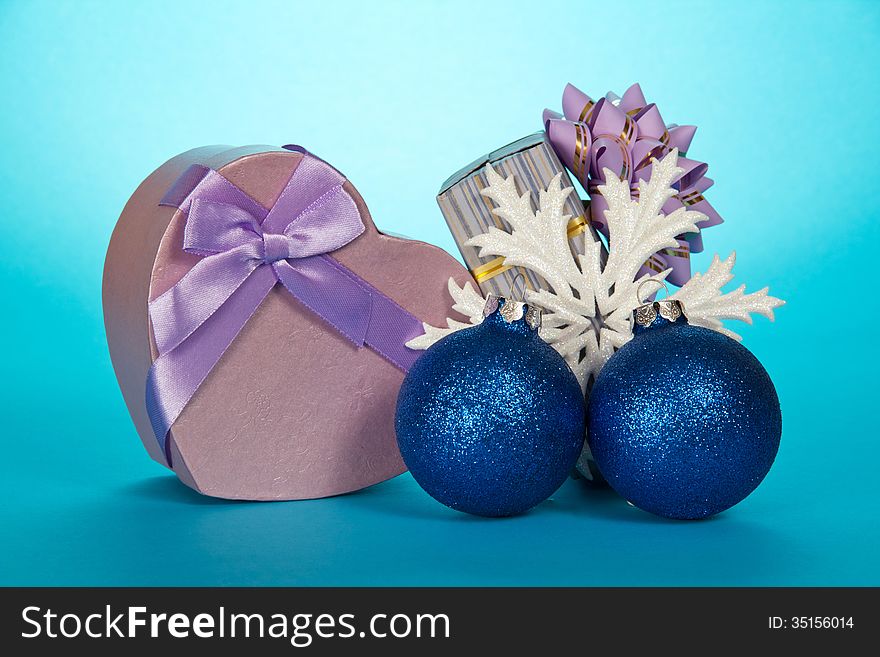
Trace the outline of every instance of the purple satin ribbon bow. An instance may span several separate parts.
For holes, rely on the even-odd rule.
[[[665,203],[662,209],[667,215],[681,206],[705,214],[707,219],[698,223],[700,230],[722,223],[722,219],[702,194],[714,183],[705,175],[709,165],[683,156],[687,151],[696,130],[694,126],[666,126],[655,104],[648,104],[638,84],[632,85],[619,100],[613,93],[595,101],[569,83],[563,92],[563,115],[545,109],[543,117],[549,140],[562,161],[590,194],[591,222],[607,239],[609,235],[603,212],[609,207],[597,188],[604,183],[604,169],[608,168],[630,184],[633,196],[637,197],[639,180],[650,178],[652,158],[660,159],[674,148],[679,150],[678,166],[685,170],[674,183],[677,193]],[[678,248],[665,249],[652,256],[639,272],[639,276],[672,269],[667,280],[681,286],[691,277],[690,254],[703,251],[703,244],[700,232],[678,236]]]
[[[146,407],[157,439],[171,464],[167,434],[180,413],[263,300],[277,283],[357,347],[368,346],[405,373],[420,353],[406,347],[404,343],[424,332],[421,321],[327,254],[358,238],[365,230],[356,202],[343,187],[346,179],[332,167],[298,147],[290,147],[304,156],[274,206],[266,209],[216,171],[196,165],[184,172],[160,203],[188,213],[183,244],[184,251],[204,257],[178,283],[148,304],[158,356],[147,375]]]

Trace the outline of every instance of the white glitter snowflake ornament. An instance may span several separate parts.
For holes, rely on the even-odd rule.
[[[684,171],[677,166],[677,148],[658,161],[654,160],[650,181],[640,180],[638,199],[632,199],[629,184],[606,170],[606,183],[598,188],[609,206],[605,213],[609,231],[609,247],[606,259],[600,242],[588,243],[585,254],[573,257],[568,243],[567,226],[571,217],[563,213],[564,203],[572,188],[561,188],[559,174],[540,195],[537,212],[531,209],[529,193],[519,195],[513,175],[504,179],[488,164],[485,170],[489,185],[481,191],[499,206],[493,210],[510,228],[509,232],[492,226],[488,232],[471,238],[466,244],[481,247],[480,256],[502,256],[506,265],[528,268],[546,280],[547,288],[526,293],[526,301],[544,310],[541,336],[567,360],[585,391],[609,357],[632,337],[631,315],[638,304],[637,287],[647,276],[637,280],[637,272],[653,253],[679,245],[675,236],[699,230],[697,224],[706,216],[682,207],[667,215],[660,208],[676,193],[671,184]],[[722,262],[717,256],[704,274],[697,273],[671,297],[683,303],[690,322],[740,339],[738,335],[724,328],[721,319],[736,319],[750,323],[754,312],[773,320],[773,310],[785,302],[767,294],[768,288],[746,295],[743,286],[726,294],[720,289],[731,280],[735,252]],[[469,318],[470,324],[447,318],[447,327],[424,326],[425,334],[407,343],[411,348],[424,349],[449,333],[481,322],[485,299],[469,284],[461,288],[450,278],[449,291],[454,301],[453,310]],[[668,270],[652,277],[662,282]]]

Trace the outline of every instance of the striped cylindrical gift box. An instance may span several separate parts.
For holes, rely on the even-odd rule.
[[[464,260],[484,294],[510,296],[520,274],[528,290],[542,289],[547,283],[532,271],[519,267],[508,267],[502,257],[478,257],[478,248],[464,244],[473,236],[484,233],[492,226],[505,230],[510,229],[491,211],[496,207],[493,201],[480,193],[488,184],[483,168],[488,162],[503,177],[514,175],[519,192],[531,191],[531,204],[536,209],[540,191],[546,189],[553,177],[561,173],[561,187],[572,187],[571,180],[546,138],[543,131],[517,141],[478,159],[452,176],[443,184],[437,198],[439,205]],[[583,254],[586,239],[598,241],[598,236],[587,220],[589,216],[577,194],[573,192],[566,201],[565,213],[572,217],[567,228],[573,254]],[[516,292],[521,292],[522,284],[517,284]]]

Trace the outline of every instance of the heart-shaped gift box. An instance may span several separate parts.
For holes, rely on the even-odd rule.
[[[379,233],[360,194],[337,170],[300,148],[210,146],[188,151],[162,165],[141,184],[125,207],[113,233],[106,258],[103,285],[105,326],[113,365],[132,419],[148,452],[157,461],[171,467],[185,484],[207,495],[235,499],[268,500],[317,498],[358,490],[404,472],[394,433],[394,410],[398,390],[407,369],[419,354],[404,344],[421,333],[421,321],[438,325],[449,313],[445,286],[450,276],[461,284],[473,280],[461,264],[436,246]]]

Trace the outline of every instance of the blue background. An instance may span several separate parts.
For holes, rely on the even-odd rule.
[[[580,2],[416,3],[194,3],[178,1],[158,3],[0,2],[0,173],[2,220],[2,459],[0,463],[0,584],[458,585],[844,585],[880,584],[876,396],[878,365],[874,275],[880,236],[876,184],[880,3],[778,3]],[[541,110],[559,107],[563,87],[569,80],[596,97],[638,81],[667,121],[700,125],[690,155],[710,163],[711,200],[727,222],[704,235],[708,251],[696,258],[696,269],[705,269],[713,252],[739,251],[735,280],[788,299],[776,322],[736,327],[776,381],[784,412],[784,435],[777,463],[762,486],[745,502],[711,521],[670,523],[630,508],[609,492],[592,492],[573,480],[528,516],[498,521],[475,520],[437,505],[406,475],[356,494],[326,500],[270,504],[218,502],[192,493],[146,456],[129,420],[106,352],[99,288],[104,252],[119,211],[138,183],[172,154],[203,144],[302,143],[343,170],[361,191],[380,227],[456,250],[433,198],[442,180],[474,157],[541,128]]]

